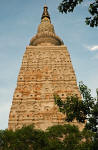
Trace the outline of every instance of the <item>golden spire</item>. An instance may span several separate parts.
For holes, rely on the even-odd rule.
[[[50,20],[50,16],[48,12],[48,8],[46,4],[44,6],[44,10],[42,15],[41,20],[46,17],[47,18]]]

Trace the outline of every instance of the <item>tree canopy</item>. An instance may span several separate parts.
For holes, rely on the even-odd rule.
[[[86,119],[89,123],[87,123],[87,127],[90,129],[95,127],[96,125],[96,116],[98,116],[98,104],[97,99],[93,98],[91,95],[91,91],[86,85],[85,86],[83,82],[80,82],[79,84],[79,88],[81,95],[81,100],[77,95],[73,95],[68,97],[64,100],[63,100],[58,96],[60,95],[54,95],[55,102],[58,106],[60,111],[61,112],[67,115],[65,115],[65,120],[69,122],[71,122],[75,119],[79,122],[80,122],[84,123]]]
[[[89,4],[89,6],[88,10],[90,14],[90,16],[85,18],[87,19],[85,20],[86,24],[90,26],[91,27],[97,27],[98,25],[98,0],[95,0]],[[60,3],[58,8],[61,13],[64,13],[73,12],[76,7],[80,4],[84,2],[86,0],[62,0],[62,2]]]
[[[57,125],[47,129],[46,131],[37,130],[32,126],[22,127],[24,128],[15,131],[15,132],[7,130],[2,131],[1,129],[0,134],[0,150],[38,150],[76,150],[93,150],[92,148],[94,144],[94,142],[92,142],[92,133],[86,130],[85,130],[81,132],[76,126],[68,125]],[[84,139],[85,137],[85,141]]]
[[[77,120],[77,122],[85,123],[85,127],[84,132],[85,130],[85,129],[89,131],[90,131],[96,135],[91,137],[93,137],[94,146],[93,144],[92,150],[97,150],[98,148],[98,99],[92,97],[91,95],[91,91],[87,86],[82,83],[84,82],[80,82],[79,84],[79,88],[81,95],[81,100],[77,95],[73,95],[68,97],[64,100],[63,100],[58,96],[60,95],[54,95],[55,102],[58,106],[59,107],[59,111],[63,113],[64,115],[65,113],[65,121],[70,122],[75,121],[73,120]],[[88,146],[87,149],[89,150]]]

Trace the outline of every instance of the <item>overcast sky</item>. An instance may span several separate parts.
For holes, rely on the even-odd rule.
[[[17,77],[18,75],[22,60],[23,55],[25,51],[26,46],[29,45],[30,40],[36,33],[39,22],[40,24],[40,19],[43,11],[44,1],[46,0],[0,0],[0,129],[4,129],[8,127],[8,118],[13,96],[14,90],[16,86]],[[75,9],[75,12],[67,15],[63,14],[63,15],[59,13],[57,8],[61,0],[47,0],[47,4],[49,8],[49,12],[51,17],[52,24],[54,24],[55,30],[57,35],[63,40],[65,45],[67,46],[70,53],[73,65],[77,78],[78,82],[82,80],[92,91],[92,94],[95,98],[96,94],[96,88],[98,88],[98,28],[91,28],[85,25],[85,17],[89,16],[87,9],[89,4],[89,0],[85,0],[85,1],[82,5]]]

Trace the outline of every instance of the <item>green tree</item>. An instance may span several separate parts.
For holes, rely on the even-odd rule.
[[[98,118],[98,104],[97,102],[94,106],[94,107],[91,111],[91,115],[88,119],[88,121],[86,125],[87,128],[92,130],[92,131],[96,132],[97,130],[96,126],[98,125],[97,118],[98,120],[97,116]]]
[[[92,150],[92,148],[93,144],[91,140],[92,136],[92,133],[89,131],[85,129],[84,131],[80,132],[77,126],[71,125],[65,124],[67,125],[57,125],[49,128],[45,131],[37,130],[32,127],[33,126],[24,127],[21,129],[14,131],[16,132],[6,130],[2,131],[0,131],[0,140],[2,137],[2,144],[3,142],[2,148],[0,144],[0,150],[38,150],[73,150],[71,149],[76,150]],[[84,138],[85,140],[85,141],[83,140]]]
[[[98,25],[98,0],[95,0],[91,3],[90,4],[88,10],[90,14],[90,17],[86,17],[86,20],[85,21],[87,25],[90,25],[90,27],[97,27]],[[59,6],[58,8],[61,13],[65,13],[72,12],[74,11],[75,7],[85,1],[83,0],[62,0],[62,1]]]
[[[92,115],[92,118],[94,118],[93,115],[93,113],[97,113],[96,110],[97,112],[97,108],[95,103],[96,101],[96,99],[91,96],[91,92],[90,88],[89,90],[87,86],[82,83],[84,82],[80,82],[79,84],[79,88],[81,93],[82,98],[80,101],[79,97],[76,96],[78,95],[71,96],[66,98],[66,100],[62,101],[60,97],[58,95],[54,95],[55,102],[59,107],[60,112],[64,113],[65,114],[66,114],[65,120],[69,122],[74,120],[75,118],[78,122],[82,122],[82,123],[86,121],[84,120],[90,120],[90,119]]]
[[[89,138],[87,142],[82,144],[82,147],[81,144],[79,150],[81,149],[85,149],[89,150],[89,149],[93,150],[97,150],[98,148],[98,127],[97,129],[98,123],[98,98],[96,99],[91,96],[91,91],[87,86],[82,83],[84,82],[80,82],[79,84],[79,88],[81,93],[82,99],[79,99],[76,95],[74,96],[67,97],[66,100],[62,101],[60,97],[57,95],[54,96],[55,100],[55,102],[58,106],[60,111],[61,112],[65,114],[65,120],[69,122],[73,121],[75,119],[79,122],[85,122],[86,119],[86,125],[82,135],[83,135],[87,136],[85,138],[89,137],[89,132],[90,134],[92,131],[92,144],[89,140]]]
[[[45,135],[44,131],[37,130],[32,127],[34,126],[26,126],[28,127],[24,127],[20,129],[19,129],[14,132],[10,130],[8,130],[0,131],[1,135],[0,133],[0,148],[1,148],[0,150],[22,150],[20,149],[25,150],[43,150],[41,149],[45,150],[42,148],[46,147],[48,142],[47,143],[46,133]]]

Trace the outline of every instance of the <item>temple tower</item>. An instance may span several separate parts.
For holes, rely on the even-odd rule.
[[[64,116],[63,114],[59,112],[58,107],[55,105],[54,100],[54,96],[55,92],[57,94],[63,99],[70,95],[77,94],[80,98],[80,93],[76,82],[76,78],[74,70],[71,61],[69,53],[66,46],[65,47],[63,42],[55,33],[54,27],[51,23],[50,16],[48,12],[48,8],[45,4],[43,13],[41,18],[41,22],[39,26],[38,27],[37,33],[31,40],[29,46],[26,47],[26,50],[23,57],[22,63],[18,77],[17,82],[17,86],[14,93],[13,98],[12,104],[10,112],[9,119],[8,128],[14,130],[23,126],[26,125],[34,124],[36,128],[42,129],[44,130],[48,127],[53,125],[62,124],[64,123]]]

